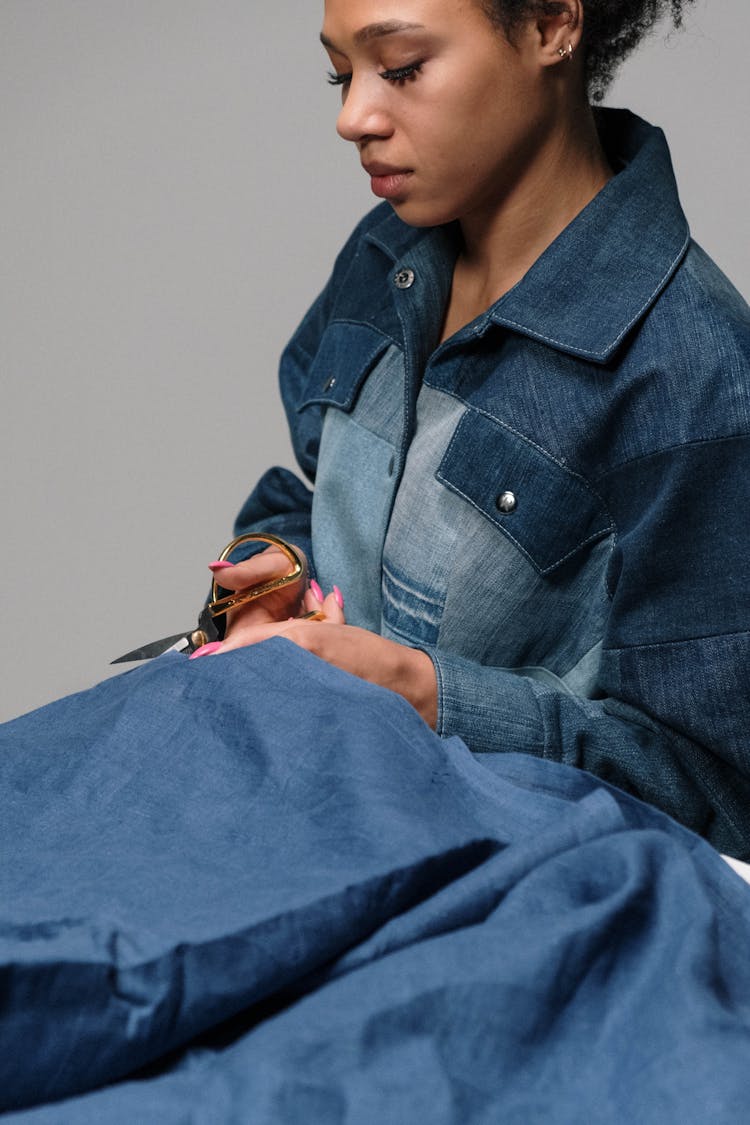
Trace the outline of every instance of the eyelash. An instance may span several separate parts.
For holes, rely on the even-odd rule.
[[[379,76],[383,79],[394,84],[402,82],[415,76],[421,71],[423,63],[421,60],[401,67],[388,69],[379,72]],[[339,74],[332,72],[328,72],[328,84],[335,86],[342,86],[350,83],[352,76],[351,72]]]

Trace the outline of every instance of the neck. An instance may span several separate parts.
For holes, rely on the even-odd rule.
[[[566,115],[564,124],[550,131],[546,141],[501,201],[494,200],[461,219],[463,249],[457,262],[454,283],[462,287],[470,304],[477,306],[477,312],[488,307],[521,279],[536,259],[595,196],[613,174],[599,141],[591,108],[585,104],[576,114]]]

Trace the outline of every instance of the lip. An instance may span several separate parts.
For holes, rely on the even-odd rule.
[[[363,168],[371,178],[371,189],[376,196],[387,199],[397,198],[402,193],[407,180],[412,173],[410,169],[405,169],[375,162],[363,164]]]

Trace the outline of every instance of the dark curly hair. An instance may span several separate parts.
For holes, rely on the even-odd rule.
[[[589,97],[594,101],[600,101],[616,70],[622,61],[638,44],[662,16],[669,14],[675,27],[679,27],[682,22],[683,10],[693,0],[586,0],[583,45],[585,53],[585,78]],[[537,14],[557,15],[565,10],[565,5],[558,0],[482,0],[482,5],[491,21],[502,30],[512,42],[513,33],[522,21]]]

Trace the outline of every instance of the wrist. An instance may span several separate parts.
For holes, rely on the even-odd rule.
[[[397,688],[414,707],[429,726],[434,730],[437,724],[438,704],[437,678],[433,662],[427,653],[419,649],[407,649],[408,657],[408,669],[402,685]],[[403,684],[408,684],[408,689],[404,688]]]

